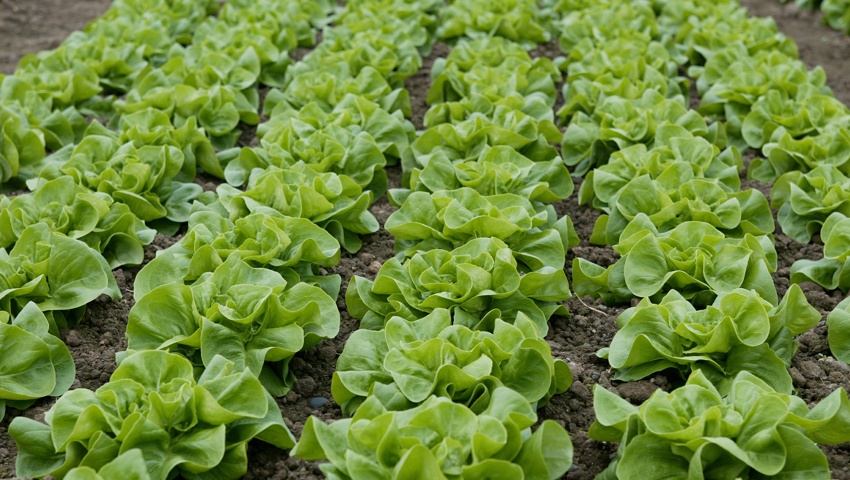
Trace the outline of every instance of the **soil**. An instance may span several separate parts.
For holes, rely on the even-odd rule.
[[[553,318],[548,340],[555,356],[569,362],[575,381],[567,393],[556,396],[538,412],[541,419],[553,419],[569,429],[575,447],[574,466],[563,478],[590,480],[608,465],[618,445],[587,439],[587,429],[593,421],[592,390],[597,383],[638,405],[659,388],[669,390],[681,383],[681,379],[663,372],[643,381],[624,383],[610,380],[613,374],[606,361],[598,358],[595,352],[609,344],[616,331],[616,317],[627,307],[606,307],[600,300],[574,297],[567,302],[571,318]],[[342,275],[343,290],[337,300],[341,316],[340,335],[296,356],[290,364],[298,380],[292,391],[278,402],[292,432],[299,436],[307,418],[312,414],[327,422],[343,416],[330,393],[331,376],[337,359],[349,334],[358,328],[358,321],[348,315],[343,294],[352,274],[374,278],[382,263],[393,256],[394,240],[384,229],[364,238],[364,248],[356,254],[344,254],[339,265],[326,271]],[[55,46],[74,29],[80,27],[107,9],[110,0],[0,0],[0,72],[11,73],[21,55]],[[125,348],[124,329],[132,302],[132,284],[139,267],[115,271],[123,296],[118,302],[103,297],[92,303],[81,325],[61,332],[77,364],[77,378],[72,388],[96,389],[107,381],[115,366],[115,353]],[[818,13],[800,12],[792,5],[782,5],[774,0],[742,0],[755,15],[773,15],[782,31],[797,41],[802,59],[810,66],[822,65],[828,73],[829,83],[838,98],[850,104],[850,64],[843,62],[850,52],[850,38],[821,25]],[[813,405],[839,386],[850,389],[850,367],[830,357],[824,320],[814,328],[799,337],[799,350],[792,362],[791,374],[798,395]],[[289,458],[287,453],[255,441],[250,446],[247,479],[323,479],[318,463]],[[600,213],[578,204],[575,196],[554,205],[559,215],[570,215],[583,242],[568,254],[566,272],[571,279],[571,261],[577,256],[605,266],[617,260],[617,254],[609,247],[592,246],[587,240]],[[780,296],[788,289],[790,265],[799,258],[820,258],[823,246],[800,244],[777,231],[776,242],[779,264],[774,276]],[[0,426],[0,478],[14,478],[15,445],[6,431],[11,418],[21,415],[41,420],[55,400],[47,398],[22,412],[10,408]],[[433,59],[448,54],[448,46],[437,43],[419,74],[405,82],[412,95],[413,123],[421,130]],[[835,480],[850,480],[850,444],[825,448]],[[803,289],[810,302],[824,315],[845,297],[842,293],[825,291],[816,285],[804,284]],[[370,209],[382,225],[394,210],[384,195]],[[180,238],[158,237],[146,250],[146,262]],[[401,167],[387,167],[390,188],[401,186]],[[533,54],[553,57],[561,55],[556,42],[542,46]],[[250,145],[256,142],[255,130],[247,128],[239,144]],[[742,180],[743,188],[756,188],[768,194],[771,186]],[[213,189],[219,180],[206,176],[197,181],[207,189]],[[61,10],[62,16],[50,15]]]

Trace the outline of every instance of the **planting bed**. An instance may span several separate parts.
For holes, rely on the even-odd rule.
[[[624,383],[611,380],[613,373],[606,360],[596,357],[597,350],[609,346],[616,331],[616,318],[625,308],[607,307],[599,300],[574,296],[567,302],[570,318],[553,317],[547,339],[555,356],[568,362],[575,381],[566,393],[554,396],[539,412],[540,420],[553,419],[568,429],[575,448],[573,467],[563,478],[591,479],[608,465],[616,452],[616,445],[589,439],[586,432],[594,419],[592,388],[598,383],[637,405],[659,388],[668,390],[677,379],[660,373],[641,381]],[[343,253],[340,264],[326,270],[342,276],[342,290],[336,302],[342,319],[339,335],[297,355],[290,365],[297,379],[292,391],[278,400],[285,421],[298,438],[310,414],[325,420],[342,418],[342,412],[331,397],[331,376],[347,338],[358,328],[358,321],[347,314],[344,292],[352,275],[374,278],[383,263],[394,256],[393,238],[384,230],[364,237],[364,247],[355,254]],[[126,349],[125,331],[128,314],[133,303],[132,285],[139,268],[121,268],[115,274],[123,297],[118,302],[103,296],[90,305],[84,320],[75,328],[61,332],[78,368],[73,388],[95,389],[107,382],[115,367],[115,353]],[[0,0],[0,72],[11,72],[19,55],[54,46],[72,30],[103,12],[110,2],[89,0],[58,2],[51,0]],[[810,66],[823,65],[835,95],[845,103],[850,103],[850,38],[820,25],[818,16],[771,0],[742,0],[757,15],[774,15],[781,31],[795,39],[800,49],[800,57]],[[791,375],[798,395],[812,405],[840,386],[850,390],[850,367],[831,358],[824,319],[815,328],[799,337],[800,348],[792,362]],[[317,463],[287,457],[286,453],[256,440],[250,444],[247,479],[304,479],[323,478]],[[572,260],[577,256],[607,267],[619,257],[610,247],[591,246],[587,240],[600,213],[578,203],[576,193],[567,200],[554,204],[558,214],[571,216],[582,244],[571,249],[567,258],[567,275],[572,282]],[[776,247],[779,258],[777,272],[773,275],[780,298],[789,287],[790,266],[797,259],[822,257],[822,246],[798,243],[777,231]],[[16,448],[7,431],[11,418],[21,415],[41,421],[55,400],[47,397],[23,412],[10,409],[0,424],[0,478],[14,478]],[[430,68],[435,58],[446,56],[450,48],[438,42],[419,73],[406,81],[413,107],[413,122],[419,130],[427,107],[425,97],[431,83]],[[840,291],[829,292],[814,284],[802,284],[807,300],[825,316],[845,297]],[[835,480],[850,480],[850,444],[824,448]],[[185,233],[185,227],[174,237],[158,236],[145,250],[146,262],[153,258],[156,252],[173,244]],[[384,196],[370,208],[382,226],[395,209]],[[532,55],[555,57],[560,54],[556,42],[543,45]],[[401,167],[387,167],[390,188],[401,187]],[[770,194],[770,186],[746,179],[742,174],[742,185]],[[240,144],[251,145],[257,135],[250,128],[240,137]],[[207,190],[220,182],[211,177],[198,181]]]

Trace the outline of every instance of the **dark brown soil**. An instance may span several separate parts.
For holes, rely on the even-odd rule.
[[[570,431],[575,447],[575,464],[564,478],[590,480],[607,466],[616,451],[616,445],[589,440],[586,433],[593,420],[592,389],[598,383],[638,405],[657,388],[672,389],[682,380],[662,373],[635,383],[611,382],[612,372],[606,361],[597,358],[596,351],[609,344],[616,331],[616,319],[625,307],[607,307],[597,300],[573,297],[568,301],[571,318],[553,318],[548,340],[556,356],[568,361],[576,381],[567,393],[555,397],[539,411],[540,417],[557,420]],[[383,262],[393,256],[393,238],[383,230],[364,239],[364,248],[356,254],[344,254],[339,265],[327,271],[342,275],[343,290],[338,300],[341,317],[340,335],[296,356],[291,365],[298,380],[292,391],[278,402],[292,432],[299,436],[307,418],[313,414],[328,422],[342,416],[329,391],[337,357],[350,333],[358,328],[358,321],[348,316],[344,299],[345,288],[352,274],[373,278]],[[0,0],[0,72],[11,72],[21,55],[57,45],[72,29],[79,28],[107,8],[109,0],[81,0],[61,2],[57,0]],[[132,283],[139,268],[117,270],[116,275],[124,297],[117,302],[102,298],[92,304],[80,326],[61,332],[77,363],[77,380],[73,387],[97,388],[107,381],[115,366],[115,352],[125,348],[124,331],[127,315],[132,304]],[[774,0],[742,0],[757,15],[774,15],[781,29],[797,41],[803,59],[809,66],[824,65],[837,98],[850,103],[850,65],[844,61],[850,51],[850,38],[820,25],[818,14],[800,13],[792,6],[783,6]],[[823,320],[816,328],[800,336],[800,349],[790,371],[799,395],[808,402],[815,403],[839,386],[850,389],[850,367],[831,358],[826,339],[826,328]],[[287,453],[255,441],[250,447],[247,479],[322,479],[318,464],[287,457]],[[571,261],[578,256],[602,265],[612,264],[618,257],[610,247],[593,246],[587,240],[600,213],[578,204],[575,196],[554,206],[559,215],[570,215],[583,242],[568,254],[566,270],[571,279]],[[22,415],[41,420],[55,400],[46,398],[24,412],[10,409],[0,425],[0,478],[14,478],[15,447],[6,430],[12,417]],[[798,258],[820,258],[822,246],[802,245],[779,233],[775,236],[780,268],[774,276],[780,295],[787,291],[790,265]],[[433,60],[448,53],[448,46],[437,44],[420,73],[405,82],[410,91],[416,127],[421,129]],[[825,447],[835,480],[849,480],[850,445]],[[803,289],[809,299],[825,316],[844,296],[839,292],[827,292],[817,286],[805,283]],[[382,225],[394,209],[383,196],[371,209]],[[147,261],[157,252],[178,240],[159,236],[147,250]],[[541,46],[534,54],[555,57],[561,54],[554,43]],[[401,171],[397,166],[388,168],[390,188],[400,186]],[[210,190],[219,182],[212,177],[202,177],[197,182]],[[744,181],[744,188],[757,188],[769,195],[769,185]],[[249,145],[255,142],[254,130],[248,128],[240,142]]]
[[[19,60],[23,55],[57,47],[72,31],[81,29],[93,19],[103,14],[112,2],[108,0],[77,0],[73,1],[57,0],[0,0],[0,64],[0,74],[13,73]]]

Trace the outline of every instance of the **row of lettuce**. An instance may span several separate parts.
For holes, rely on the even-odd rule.
[[[253,172],[244,191],[222,185],[218,192],[206,192],[194,181],[198,171],[224,178],[226,165],[244,153],[233,148],[245,126],[259,123],[260,86],[278,86],[324,120],[316,129],[375,145],[369,131],[392,136],[400,128],[405,138],[413,129],[400,113],[374,113],[382,108],[369,99],[344,95],[346,87],[330,92],[331,105],[296,88],[304,71],[326,66],[342,82],[354,85],[357,72],[378,60],[361,56],[365,50],[383,56],[364,35],[354,45],[332,42],[294,66],[289,53],[299,46],[310,46],[336,6],[312,1],[230,2],[218,9],[218,2],[117,1],[107,14],[55,50],[24,59],[15,75],[3,79],[3,86],[36,85],[36,91],[11,93],[5,111],[18,115],[18,137],[43,143],[33,157],[11,156],[7,189],[25,183],[33,192],[3,199],[2,217],[10,251],[3,250],[4,285],[3,326],[16,331],[4,337],[4,367],[14,382],[3,385],[2,402],[21,409],[41,396],[62,394],[74,380],[73,362],[57,331],[81,319],[85,305],[103,293],[120,296],[110,269],[140,263],[156,231],[169,235],[188,221],[188,234],[138,273],[128,327],[128,351],[119,354],[119,366],[107,383],[96,391],[77,389],[63,394],[45,416],[46,424],[17,416],[8,427],[19,448],[16,466],[19,477],[109,478],[117,472],[141,479],[174,477],[237,478],[247,471],[247,443],[254,438],[284,449],[295,445],[274,397],[284,395],[295,380],[287,365],[294,354],[338,333],[340,316],[335,303],[341,279],[322,270],[340,262],[340,244],[353,251],[360,247],[357,234],[375,232],[379,225],[367,210],[374,196],[359,183],[360,165],[319,153],[296,118],[290,131],[264,135],[270,144],[243,154],[259,156],[274,148],[294,152],[289,162]],[[374,2],[350,2],[337,18],[340,39],[349,36],[343,29],[373,30],[363,18],[382,18]],[[48,127],[58,122],[34,117],[36,102],[84,125],[61,143],[49,143]],[[351,176],[332,171],[347,168]],[[31,152],[25,144],[15,152]]]
[[[396,257],[384,263],[374,280],[353,276],[346,291],[347,311],[360,321],[360,329],[351,334],[340,355],[332,382],[333,397],[348,418],[328,424],[311,416],[292,455],[306,460],[330,460],[319,465],[328,478],[473,478],[559,479],[572,465],[572,445],[568,433],[556,422],[546,419],[531,433],[538,420],[536,410],[573,383],[567,363],[555,359],[544,337],[552,314],[567,314],[563,304],[570,294],[564,269],[567,248],[578,242],[569,217],[558,218],[551,203],[567,198],[574,190],[570,176],[556,149],[549,145],[560,136],[554,122],[555,85],[560,75],[550,59],[532,59],[519,41],[529,48],[550,35],[537,19],[542,15],[534,1],[493,2],[458,1],[446,6],[431,0],[419,2],[418,9],[440,9],[437,38],[456,44],[449,55],[434,62],[424,131],[401,154],[404,188],[389,191],[389,199],[400,208],[389,217],[384,228],[395,237]]]
[[[590,242],[614,247],[620,258],[607,268],[577,257],[572,267],[575,293],[600,297],[610,304],[641,300],[617,319],[618,330],[609,347],[598,352],[616,369],[615,379],[633,382],[669,368],[678,369],[688,382],[669,393],[657,391],[638,408],[597,385],[593,395],[596,419],[589,432],[590,438],[621,442],[617,457],[598,478],[639,478],[649,471],[665,476],[736,478],[757,475],[787,475],[804,470],[807,478],[830,478],[829,464],[816,443],[835,444],[850,440],[846,418],[850,408],[846,392],[839,388],[812,409],[794,395],[788,368],[797,347],[794,337],[817,324],[821,315],[809,305],[799,286],[793,283],[780,301],[772,275],[777,263],[770,204],[758,189],[742,190],[739,174],[745,166],[738,148],[760,149],[764,155],[748,164],[750,178],[775,183],[771,197],[784,233],[803,242],[818,230],[841,186],[832,183],[830,195],[821,187],[846,167],[847,153],[835,144],[846,135],[848,109],[831,95],[821,68],[810,71],[798,60],[795,43],[778,33],[771,19],[749,18],[736,1],[637,2],[564,0],[553,6],[562,13],[560,47],[566,54],[565,105],[558,114],[567,125],[561,149],[566,163],[585,176],[578,200],[602,210]],[[792,281],[812,280],[801,260],[792,269]]]

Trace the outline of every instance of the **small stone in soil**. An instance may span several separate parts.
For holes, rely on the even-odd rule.
[[[309,406],[312,408],[322,408],[328,401],[328,399],[323,397],[312,397],[308,402]]]

